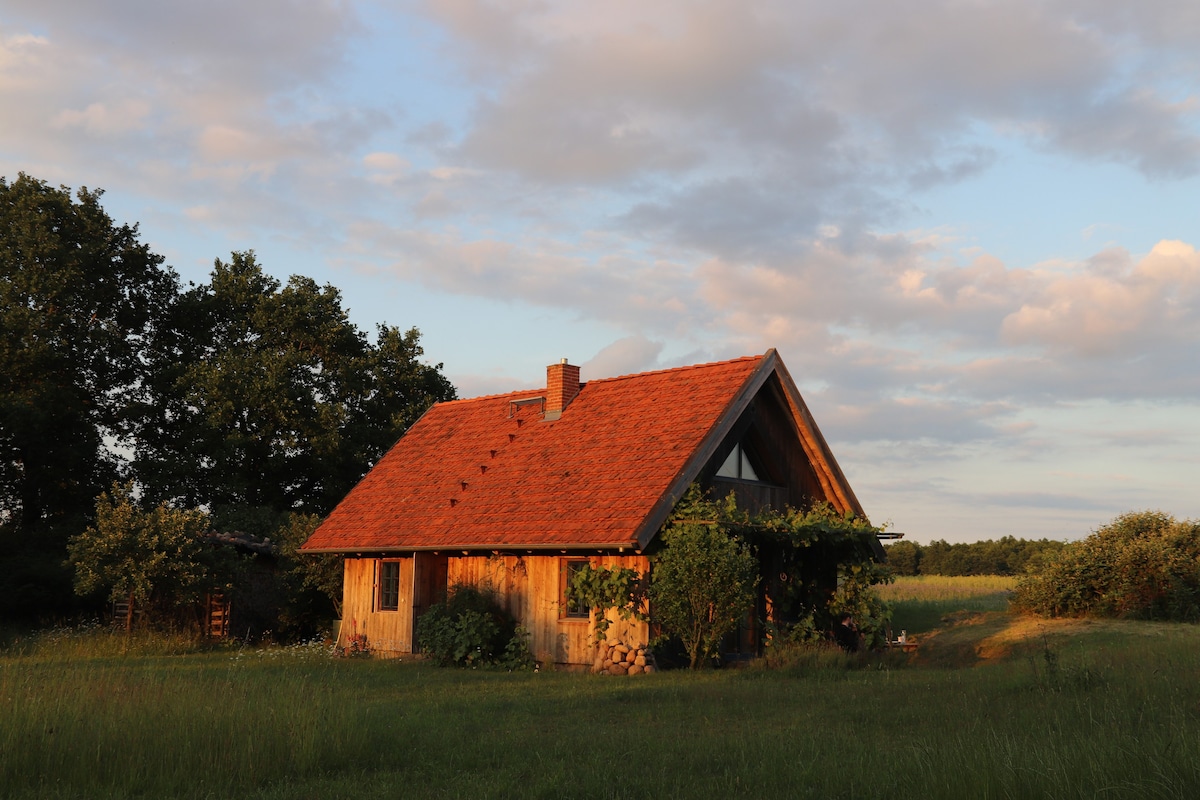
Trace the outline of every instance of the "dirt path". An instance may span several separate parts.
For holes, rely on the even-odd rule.
[[[925,666],[966,667],[1009,658],[1040,648],[1051,638],[1057,639],[1086,631],[1095,632],[1110,628],[1128,631],[1128,622],[1085,619],[1052,619],[1002,612],[964,613],[948,617],[943,627],[920,637],[914,661]],[[1154,627],[1145,628],[1147,634],[1154,635]]]

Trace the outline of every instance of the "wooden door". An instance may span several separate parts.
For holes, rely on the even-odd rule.
[[[444,600],[447,592],[448,556],[425,552],[415,552],[413,562],[413,619],[412,636],[414,653],[420,652],[420,644],[417,632],[417,623],[420,617],[433,605]]]

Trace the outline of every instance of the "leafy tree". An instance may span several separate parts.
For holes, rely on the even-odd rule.
[[[102,440],[107,436],[126,444],[131,433],[128,409],[146,377],[145,352],[156,323],[175,291],[176,278],[138,238],[137,226],[116,226],[100,205],[101,192],[81,188],[73,200],[67,187],[56,188],[22,174],[11,185],[0,177],[0,517],[26,535],[64,518],[82,519],[90,510],[96,496],[117,471],[117,464]]]
[[[898,541],[886,547],[887,562],[895,575],[914,576],[919,574],[922,554],[920,545],[911,541]]]
[[[132,483],[112,485],[111,493],[101,493],[96,505],[96,524],[70,540],[68,546],[70,560],[75,568],[75,589],[80,596],[107,589],[111,601],[127,601],[126,630],[131,629],[135,605],[145,605],[154,598],[168,601],[172,605],[196,599],[197,591],[210,573],[205,563],[206,547],[202,536],[210,529],[208,516],[200,511],[175,509],[163,504],[149,511],[141,509],[132,496]]]
[[[191,506],[267,508],[277,513],[328,513],[369,467],[430,404],[456,395],[438,366],[422,364],[419,331],[380,327],[374,345],[349,321],[336,288],[294,275],[285,286],[263,272],[251,251],[215,263],[210,282],[186,291],[172,310],[171,323],[161,332],[147,412],[153,419],[139,444],[136,467],[151,496]]]
[[[1025,540],[1006,535],[1000,539],[965,543],[949,543],[943,540],[936,540],[925,546],[909,541],[896,542],[886,548],[889,564],[896,575],[1019,575],[1053,555],[1064,546],[1064,542],[1052,540]]]
[[[718,520],[723,516],[716,503],[706,499],[693,486],[659,535],[664,549],[654,558],[649,589],[651,615],[666,633],[678,636],[688,653],[691,668],[696,669],[718,655],[722,639],[734,630],[755,605],[758,563],[746,543],[732,534]]]
[[[109,444],[128,446],[137,432],[137,417],[129,413],[148,379],[146,349],[166,308],[176,291],[176,277],[138,238],[137,225],[116,225],[100,206],[101,192],[80,188],[74,197],[67,187],[56,188],[22,173],[12,184],[0,177],[0,571],[6,575],[0,606],[10,613],[29,613],[63,607],[60,596],[70,597],[70,575],[61,567],[66,539],[87,525],[97,494],[123,471]]]
[[[116,479],[135,478],[142,498],[183,508],[207,508],[219,517],[261,511],[275,521],[271,530],[288,525],[288,514],[325,514],[430,404],[456,396],[440,367],[423,364],[418,331],[381,326],[372,342],[349,321],[336,288],[293,276],[285,286],[262,272],[252,253],[234,253],[228,264],[217,260],[210,282],[181,293],[176,275],[138,239],[137,225],[115,225],[100,205],[101,191],[58,189],[23,174],[11,184],[0,177],[0,575],[0,607],[5,613],[63,611],[72,578],[62,564],[67,540],[92,522],[97,494]]]
[[[302,554],[298,550],[320,524],[321,518],[315,515],[297,514],[289,514],[287,523],[277,528],[273,539],[278,545],[283,571],[290,588],[289,595],[294,598],[305,592],[316,592],[328,601],[336,617],[341,618],[343,592],[344,558],[339,554]]]
[[[1066,545],[1058,554],[1021,581],[1013,599],[1015,607],[1050,616],[1098,616],[1200,621],[1200,521],[1179,520],[1158,510],[1124,513],[1083,540]]]

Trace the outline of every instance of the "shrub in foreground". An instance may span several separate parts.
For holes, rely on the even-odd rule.
[[[417,628],[421,651],[437,664],[444,666],[479,666],[492,665],[510,669],[527,669],[533,666],[525,631],[499,604],[494,594],[486,588],[469,585],[458,585],[450,588],[445,600],[432,606],[418,620]]]
[[[1200,621],[1200,521],[1178,520],[1160,510],[1124,513],[1083,540],[1070,544],[1037,571],[1020,581],[1012,601],[1015,608],[1049,616],[1096,616],[1188,621]]]

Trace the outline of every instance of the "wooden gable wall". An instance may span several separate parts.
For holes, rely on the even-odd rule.
[[[801,437],[779,383],[773,379],[764,384],[700,474],[699,481],[702,486],[711,490],[714,497],[723,498],[733,491],[740,507],[755,512],[769,506],[781,510],[786,506],[807,507],[815,501],[829,499],[801,442]],[[761,483],[720,477],[715,474],[735,446],[742,442],[753,452],[765,473],[760,475]]]

